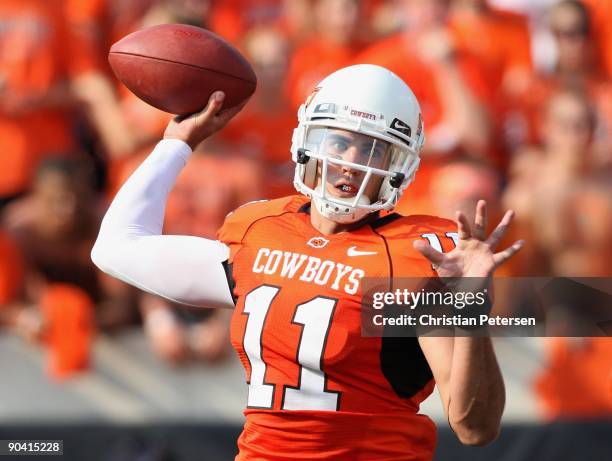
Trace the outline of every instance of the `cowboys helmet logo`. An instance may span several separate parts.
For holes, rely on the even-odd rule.
[[[305,107],[308,107],[315,95],[319,92],[321,87],[316,87],[312,92],[307,98],[305,102]]]
[[[328,242],[330,241],[322,237],[312,237],[306,244],[314,248],[322,248],[326,246]]]
[[[390,126],[391,129],[394,129],[405,135],[409,137],[411,137],[411,133],[412,131],[409,125],[402,121],[397,118],[394,118]]]

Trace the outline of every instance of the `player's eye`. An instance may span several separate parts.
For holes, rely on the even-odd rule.
[[[341,153],[347,150],[349,146],[348,142],[344,140],[339,138],[334,138],[336,139],[331,139],[327,141],[328,148],[331,152],[332,153],[336,154]]]

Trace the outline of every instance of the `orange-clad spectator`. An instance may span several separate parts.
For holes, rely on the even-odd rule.
[[[186,366],[195,361],[218,362],[226,358],[229,353],[229,323],[232,311],[224,309],[188,309],[185,305],[174,304],[166,300],[143,292],[140,300],[140,304],[144,325],[144,331],[154,352],[158,357],[166,362],[176,366]]]
[[[523,229],[523,234],[532,236],[526,243],[525,254],[517,260],[524,263],[526,272],[537,261],[542,273],[533,275],[547,275],[554,271],[552,259],[556,256],[556,251],[565,251],[564,244],[569,243],[575,237],[568,233],[568,227],[560,211],[567,198],[585,178],[591,145],[593,130],[593,119],[590,104],[581,94],[574,92],[562,92],[554,95],[545,107],[542,120],[542,145],[526,146],[516,154],[510,168],[510,183],[505,192],[505,206],[516,211],[516,224]],[[528,257],[539,252],[540,258]]]
[[[501,179],[499,173],[485,163],[476,160],[466,159],[451,162],[439,169],[431,179],[430,202],[428,209],[414,212],[416,214],[426,213],[441,216],[452,216],[458,210],[463,212],[469,219],[473,218],[478,200],[486,200],[489,217],[489,222],[494,223],[501,219]]]
[[[71,54],[70,58],[72,67],[76,73],[85,73],[93,69],[98,70],[102,69],[108,73],[110,69],[106,61],[106,38],[109,32],[110,24],[110,0],[64,0],[64,13],[66,17],[71,39],[68,44]]]
[[[126,285],[116,282],[97,271],[90,261],[89,254],[97,233],[100,218],[96,200],[92,190],[90,169],[87,165],[71,160],[55,158],[45,160],[41,165],[30,193],[6,207],[4,218],[6,227],[15,239],[25,259],[25,289],[21,302],[34,307],[29,311],[40,316],[40,306],[48,290],[59,284],[68,284],[87,294],[95,308],[96,323],[100,328],[109,329],[120,327],[133,321],[135,311],[130,308],[132,291]],[[40,326],[44,329],[44,322],[51,319],[42,319]],[[57,312],[50,307],[48,312]],[[31,331],[32,336],[36,336],[36,331]]]
[[[608,418],[612,416],[612,340],[608,338],[548,338],[548,356],[547,365],[535,380],[535,390],[540,399],[540,410],[545,418],[549,420]]]
[[[119,188],[124,179],[124,171],[130,171],[133,156],[140,158],[144,152],[150,152],[155,142],[161,137],[166,126],[172,115],[157,109],[147,104],[132,93],[121,84],[119,88],[120,98],[120,109],[124,126],[132,135],[133,148],[129,156],[116,157],[111,159],[109,168],[107,192],[112,196]],[[144,0],[140,0],[141,8],[129,11],[132,22],[122,21],[121,26],[124,34],[140,29],[166,23],[186,23],[202,27],[206,27],[210,4],[207,0],[199,0],[195,1],[187,0],[176,1],[158,0],[147,0],[147,7],[143,8]],[[121,4],[120,9],[126,8]]]
[[[586,180],[569,196],[565,205],[560,211],[564,216],[567,227],[565,248],[553,258],[555,270],[559,273],[570,276],[575,275],[598,277],[610,277],[612,273],[612,226],[612,208],[609,201],[612,196],[612,175],[609,170]]]
[[[20,302],[24,288],[24,263],[23,258],[15,241],[8,233],[0,229],[0,327],[20,333],[27,337],[31,331],[39,328],[39,316],[35,315],[30,315],[29,309],[24,309]]]
[[[283,0],[227,0],[222,2],[215,2],[212,8],[210,16],[210,25],[211,29],[233,43],[240,42],[245,33],[252,27],[277,23],[282,20],[283,10]]]
[[[107,9],[110,9],[109,31],[107,41],[108,48],[114,43],[133,31],[137,30],[137,26],[144,16],[154,3],[159,3],[160,0],[133,0],[128,2],[121,0],[107,0],[111,6]]]
[[[612,164],[612,81],[601,71],[591,33],[591,23],[588,11],[580,1],[564,0],[552,8],[549,20],[558,51],[557,64],[552,74],[536,76],[523,98],[522,111],[527,127],[526,139],[530,142],[536,142],[541,136],[537,129],[542,125],[540,118],[541,108],[552,95],[565,88],[569,88],[586,93],[594,103],[597,120],[595,135],[595,147],[601,164]]]
[[[210,0],[137,0],[129,2],[114,0],[65,0],[65,12],[71,37],[72,67],[77,74],[72,82],[72,89],[85,105],[86,114],[110,158],[110,182],[112,188],[116,178],[115,171],[120,170],[123,159],[133,154],[152,139],[158,138],[168,120],[168,115],[144,103],[122,86],[116,91],[114,78],[106,61],[107,51],[112,44],[135,30],[162,23],[186,23],[204,26],[210,5]]]
[[[555,95],[549,102],[545,112],[543,128],[543,142],[541,147],[528,147],[516,155],[511,166],[511,180],[505,194],[505,206],[516,211],[516,222],[523,235],[530,235],[522,255],[515,264],[524,263],[523,274],[546,275],[553,274],[567,276],[605,276],[612,273],[612,242],[609,237],[612,227],[612,210],[609,203],[612,172],[600,169],[592,160],[594,119],[590,103],[581,93],[565,91]]]
[[[173,115],[157,109],[149,105],[124,88],[120,90],[120,108],[125,125],[132,134],[132,138],[135,146],[130,155],[111,158],[109,159],[108,168],[106,193],[110,200],[119,189],[125,179],[124,172],[129,169],[133,158],[142,158],[143,153],[150,152],[155,141],[161,137],[167,124]]]
[[[187,168],[182,172],[169,196],[164,227],[164,233],[194,235],[212,238],[227,214],[242,204],[261,198],[260,162],[256,162],[245,157],[234,156],[222,149],[222,145],[217,138],[217,148],[208,143],[191,157]],[[142,294],[139,302],[146,334],[155,353],[164,360],[175,365],[186,365],[193,359],[209,361],[216,361],[226,357],[229,347],[229,313],[222,309],[189,311],[164,299],[147,294]],[[146,154],[136,156],[126,163],[123,173],[124,180],[138,167]]]
[[[289,43],[286,37],[278,30],[270,27],[259,27],[251,30],[245,38],[244,47],[247,57],[252,64],[258,77],[258,86],[254,95],[242,111],[220,134],[223,140],[228,143],[235,152],[266,163],[265,172],[266,198],[270,199],[290,194],[295,192],[292,183],[294,167],[289,150],[293,131],[297,124],[296,111],[290,108],[286,100],[278,96],[278,90],[283,84],[287,72]]]
[[[373,40],[388,36],[400,30],[402,26],[400,16],[396,14],[395,0],[363,0],[363,17],[367,19],[368,23],[368,27],[371,32]]]
[[[420,103],[427,135],[426,149],[430,152],[449,153],[459,149],[474,155],[485,155],[489,144],[490,122],[485,103],[491,96],[491,86],[486,80],[486,73],[476,57],[468,51],[457,47],[448,24],[449,5],[447,0],[434,0],[426,2],[419,0],[402,0],[398,5],[398,14],[402,14],[406,26],[402,32],[377,43],[355,58],[358,62],[382,65],[393,71],[411,87]]]
[[[299,44],[292,54],[290,61],[286,84],[286,93],[292,107],[296,110],[303,103],[319,81],[331,72],[351,64],[359,52],[363,49],[366,44],[362,39],[361,0],[315,0],[313,7],[314,28],[312,36]]]
[[[136,312],[132,307],[132,289],[101,274],[91,265],[88,257],[99,223],[97,209],[91,189],[91,180],[79,163],[71,160],[57,158],[44,160],[39,169],[31,193],[9,205],[5,210],[6,227],[14,237],[25,259],[23,289],[0,317],[0,322],[26,339],[43,345],[47,353],[47,371],[54,379],[63,379],[88,368],[92,341],[96,328],[113,329],[134,321]]]
[[[554,37],[558,56],[555,71],[560,77],[569,79],[587,75],[594,75],[599,73],[601,69],[593,34],[592,25],[592,19],[589,12],[584,3],[578,0],[563,0],[550,8],[548,16],[548,25]]]
[[[140,20],[153,3],[167,2],[164,0],[132,0],[128,2],[121,0],[64,0],[64,13],[67,17],[69,22],[74,28],[73,33],[79,43],[71,44],[72,48],[71,65],[77,73],[99,67],[112,76],[112,72],[107,60],[107,52],[112,44],[135,30]],[[172,3],[197,3],[190,0],[183,2],[176,0]]]
[[[496,88],[500,88],[500,93],[505,93],[513,96],[524,92],[529,82],[532,71],[531,48],[527,18],[519,14],[490,7],[485,0],[453,0],[452,5],[450,24],[455,39],[459,47],[464,48],[476,55],[486,68],[488,81]]]
[[[243,38],[251,28],[265,26],[280,27],[288,37],[298,40],[310,31],[311,13],[311,0],[226,0],[213,2],[209,18],[210,29],[237,45],[241,43]]]
[[[122,116],[109,67],[106,61],[107,49],[107,38],[110,31],[110,2],[106,0],[66,0],[64,13],[66,17],[69,37],[68,47],[70,51],[70,60],[73,77],[71,81],[73,90],[76,96],[83,105],[84,114],[102,142],[105,152],[111,157],[120,157],[130,154],[134,147],[133,137]]]
[[[261,163],[244,157],[231,154],[217,137],[217,145],[212,145],[213,139],[191,157],[188,167],[182,172],[169,196],[166,211],[166,220],[164,229],[165,233],[194,235],[210,238],[214,236],[220,222],[222,222],[228,213],[241,205],[250,201],[261,199],[261,168],[266,168]],[[149,151],[132,157],[125,165],[120,175],[122,184],[142,162]]]
[[[254,162],[248,159],[234,156],[226,152],[212,153],[197,154],[190,160],[190,164],[180,176],[169,198],[166,210],[167,228],[168,233],[196,235],[211,239],[228,212],[249,201],[261,199],[261,188],[260,167]]]
[[[73,148],[71,108],[74,102],[69,90],[69,54],[67,48],[69,41],[63,16],[63,0],[3,0],[0,5],[0,199],[22,193],[28,186],[39,160],[50,152],[68,152]]]
[[[598,53],[601,60],[601,65],[609,77],[612,77],[612,26],[609,21],[612,17],[612,3],[608,0],[583,0],[591,13],[592,21],[592,32],[597,44]]]
[[[480,158],[497,165],[502,162],[490,154],[489,149],[491,144],[492,124],[486,104],[491,98],[492,90],[485,78],[486,72],[476,57],[468,51],[458,47],[448,26],[449,12],[449,0],[403,0],[398,2],[397,13],[402,15],[406,28],[399,33],[376,43],[356,58],[356,62],[378,64],[394,72],[410,86],[419,101],[423,115],[426,137],[425,149],[422,154],[424,158],[414,183],[408,188],[397,208],[400,213],[410,213],[410,202],[424,200],[430,189],[430,182],[433,172],[451,156],[464,155]]]
[[[23,257],[14,239],[0,228],[0,327],[16,333],[31,341],[40,335],[40,315],[37,309],[33,309],[22,302],[25,288],[24,273],[25,269]]]
[[[195,26],[206,27],[209,25],[209,20],[214,0],[148,0],[148,8],[146,8],[141,16],[143,22],[163,23],[164,16],[170,15],[174,18],[172,22],[195,25]],[[156,13],[160,15],[157,22],[154,17]]]

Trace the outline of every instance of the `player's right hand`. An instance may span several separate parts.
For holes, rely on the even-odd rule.
[[[178,139],[183,141],[189,145],[193,150],[203,141],[210,136],[224,127],[242,108],[246,102],[237,106],[226,110],[220,111],[225,97],[224,92],[217,91],[212,94],[206,107],[200,112],[186,116],[178,116],[172,119],[166,128],[164,135],[164,139]]]

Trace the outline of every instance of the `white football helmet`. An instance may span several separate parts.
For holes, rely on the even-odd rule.
[[[380,66],[362,64],[343,68],[333,73],[320,82],[305,103],[298,110],[298,125],[293,134],[291,151],[293,160],[296,164],[294,183],[297,191],[309,197],[322,215],[336,222],[345,223],[355,222],[373,211],[393,209],[403,191],[413,180],[419,164],[419,154],[424,142],[424,131],[419,103],[411,90],[396,74]],[[364,162],[354,163],[330,152],[328,135],[335,130],[345,130],[367,136],[371,141],[367,148],[370,152]],[[365,173],[356,193],[331,195],[326,184],[331,164],[333,168],[346,168]],[[383,178],[376,199],[373,204],[365,193],[368,183],[375,180],[376,176]],[[385,166],[373,165],[373,155],[377,150],[379,157],[381,149],[386,153]]]

